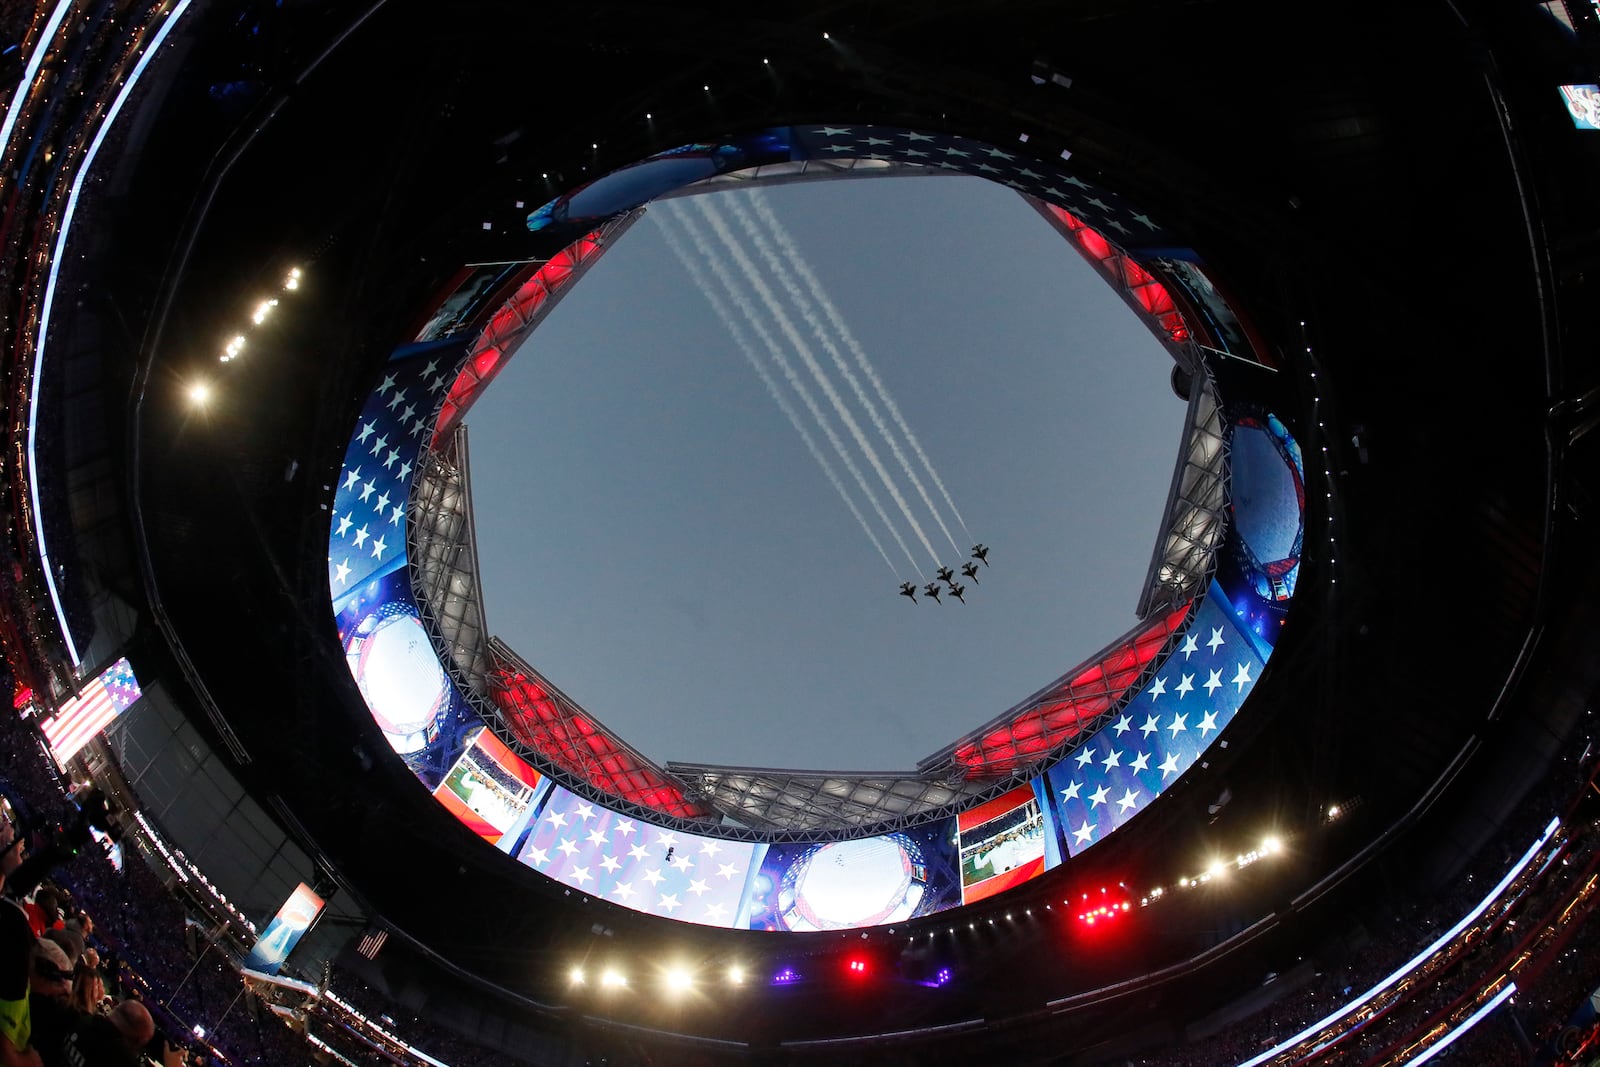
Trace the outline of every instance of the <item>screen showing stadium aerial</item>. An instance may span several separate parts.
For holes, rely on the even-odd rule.
[[[1227,729],[1267,664],[1295,590],[1304,536],[1304,469],[1299,446],[1281,418],[1262,407],[1223,404],[1230,435],[1229,526],[1206,591],[1174,616],[1175,630],[1158,652],[1096,711],[1095,728],[1030,780],[952,817],[871,837],[766,843],[687,831],[667,817],[614,809],[596,797],[556,785],[548,776],[569,768],[510,748],[486,729],[412,588],[407,536],[412,485],[431,460],[424,450],[475,339],[462,323],[481,321],[485,294],[506,291],[504,267],[469,269],[421,334],[428,339],[393,353],[353,428],[330,510],[328,573],[331,606],[348,667],[378,731],[424,786],[472,832],[528,867],[579,892],[645,913],[702,925],[785,932],[831,931],[899,923],[1006,892],[1092,846],[1131,821],[1183,775]],[[774,160],[802,159],[885,130],[874,127],[790,127],[719,145],[687,146],[551,202],[529,217],[531,231],[602,217],[696,179]],[[1075,203],[1076,192],[1062,197],[1100,222],[1130,207],[1108,192],[1101,206]],[[940,135],[962,160],[974,143]]]
[[[930,825],[870,838],[767,846],[754,887],[750,927],[757,930],[811,932],[890,924],[941,911],[960,903],[960,882],[956,865],[954,828],[950,819]]]
[[[544,779],[538,772],[514,753],[486,728],[482,728],[433,794],[442,805],[487,842],[498,845],[504,838],[514,838],[528,822],[536,796]]]
[[[1045,810],[1032,785],[1017,788],[987,803],[962,813],[957,818],[963,903],[970,903],[989,897],[1042,874],[1047,867],[1047,852],[1054,844],[1051,831],[1047,828]]]

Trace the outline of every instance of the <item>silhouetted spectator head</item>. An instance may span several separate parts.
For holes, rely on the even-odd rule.
[[[64,950],[54,940],[39,938],[30,977],[30,989],[33,995],[49,997],[64,1002],[71,992],[73,977],[73,968]]]

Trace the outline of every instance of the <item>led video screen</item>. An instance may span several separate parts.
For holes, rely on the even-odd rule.
[[[245,968],[269,975],[276,975],[301,938],[324,909],[324,900],[305,883],[300,883],[287,899],[263,932],[243,962]]]
[[[540,774],[514,753],[486,728],[479,730],[471,743],[434,793],[435,798],[464,824],[490,844],[498,844],[504,838],[514,838],[526,824],[544,780]]]
[[[1600,84],[1570,84],[1560,86],[1560,91],[1574,127],[1583,130],[1600,130]]]
[[[42,723],[41,728],[54,758],[61,767],[140,697],[141,691],[128,659],[122,658],[113,663],[92,680],[82,687],[78,695],[62,702],[55,716]]]
[[[431,342],[451,337],[473,325],[492,308],[491,298],[528,266],[524,262],[481,265],[466,269],[456,288],[444,298],[415,338],[415,342]]]
[[[1046,805],[1042,804],[1034,784],[1012,790],[995,799],[960,814],[957,818],[963,903],[971,903],[996,894],[1038,876],[1060,859],[1053,832],[1046,822]]]

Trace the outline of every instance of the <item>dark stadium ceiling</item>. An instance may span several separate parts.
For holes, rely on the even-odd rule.
[[[809,1011],[780,1022],[747,1005],[717,1019],[665,1020],[640,1005],[615,1011],[708,1037],[820,1037],[973,1018],[1023,1018],[1049,1000],[1187,959],[1338,867],[1412,805],[1494,709],[1539,609],[1549,470],[1540,413],[1561,385],[1539,296],[1527,278],[1527,222],[1470,33],[1444,4],[1352,15],[1233,4],[827,6],[750,12],[616,5],[389,4],[260,7],[261,34],[220,5],[197,10],[172,47],[183,64],[146,95],[107,187],[105,225],[91,262],[106,314],[128,324],[106,379],[121,384],[139,362],[140,404],[104,406],[110,440],[129,440],[126,479],[137,528],[117,585],[160,606],[141,642],[172,687],[192,690],[195,719],[375,912],[441,961],[548,1006],[561,1000],[565,961],[592,946],[683,944],[677,924],[628,915],[515,867],[433,807],[363,714],[326,610],[327,501],[355,415],[383,360],[460,263],[525,256],[531,241],[514,201],[533,202],[672,144],[780,123],[870,121],[947,131],[1060,159],[1172,221],[1249,311],[1277,353],[1303,421],[1321,394],[1334,482],[1308,484],[1313,521],[1337,520],[1340,583],[1310,545],[1299,611],[1236,743],[1149,812],[1144,833],[971,913],[977,922],[1104,878],[1156,885],[1199,855],[1281,823],[1303,835],[1293,864],[1235,897],[1191,901],[1108,956],[1058,938],[996,935],[963,951],[968,983],[933,997],[902,991],[850,1005],[824,992],[793,991]],[[1215,967],[1105,1008],[1090,1031],[1133,1011],[1199,1015],[1372,887],[1359,879]],[[292,318],[228,375],[227,396],[202,419],[186,409],[179,384],[214,358],[227,318],[293,263],[311,280]],[[1515,106],[1538,115],[1540,22],[1470,4],[1474,18],[1505,18],[1524,47],[1502,56]],[[758,936],[695,930],[696,951],[778,959]],[[1362,797],[1360,811],[1330,830],[1318,818],[1329,799]],[[1492,434],[1477,370],[1494,362]],[[817,935],[796,952],[833,952],[836,935]],[[1564,145],[1551,121],[1525,134]]]

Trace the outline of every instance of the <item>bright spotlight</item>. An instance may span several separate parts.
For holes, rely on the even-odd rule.
[[[847,963],[847,970],[851,977],[861,978],[866,976],[868,968],[866,960],[861,957],[851,957]]]
[[[276,298],[272,298],[259,303],[252,314],[252,323],[255,325],[261,325],[271,313],[273,309],[277,306],[279,302]]]
[[[1210,866],[1205,873],[1211,878],[1220,878],[1226,873],[1226,865],[1220,860],[1216,860]]]
[[[211,396],[211,387],[205,381],[196,381],[190,385],[187,391],[187,396],[192,405],[196,407],[202,407],[207,404]]]
[[[822,39],[826,41],[831,39],[829,34],[826,32],[822,32]]]
[[[727,976],[729,983],[735,985],[739,985],[743,983],[745,975],[744,970],[740,965],[733,965],[728,968]]]
[[[667,970],[664,975],[665,984],[669,990],[675,993],[685,992],[693,987],[693,978],[687,970],[681,967],[675,967]]]
[[[573,967],[569,973],[569,981],[572,986],[579,986],[585,984],[586,978],[584,970],[580,967]]]
[[[606,969],[601,976],[601,986],[608,988],[622,988],[627,986],[627,977],[620,972],[612,969]]]
[[[1282,850],[1282,844],[1280,839],[1275,836],[1269,836],[1263,840],[1261,852],[1267,855],[1276,854]]]
[[[1332,805],[1328,808],[1327,815],[1329,819],[1335,819],[1339,817],[1340,813],[1340,809],[1338,805]]]

